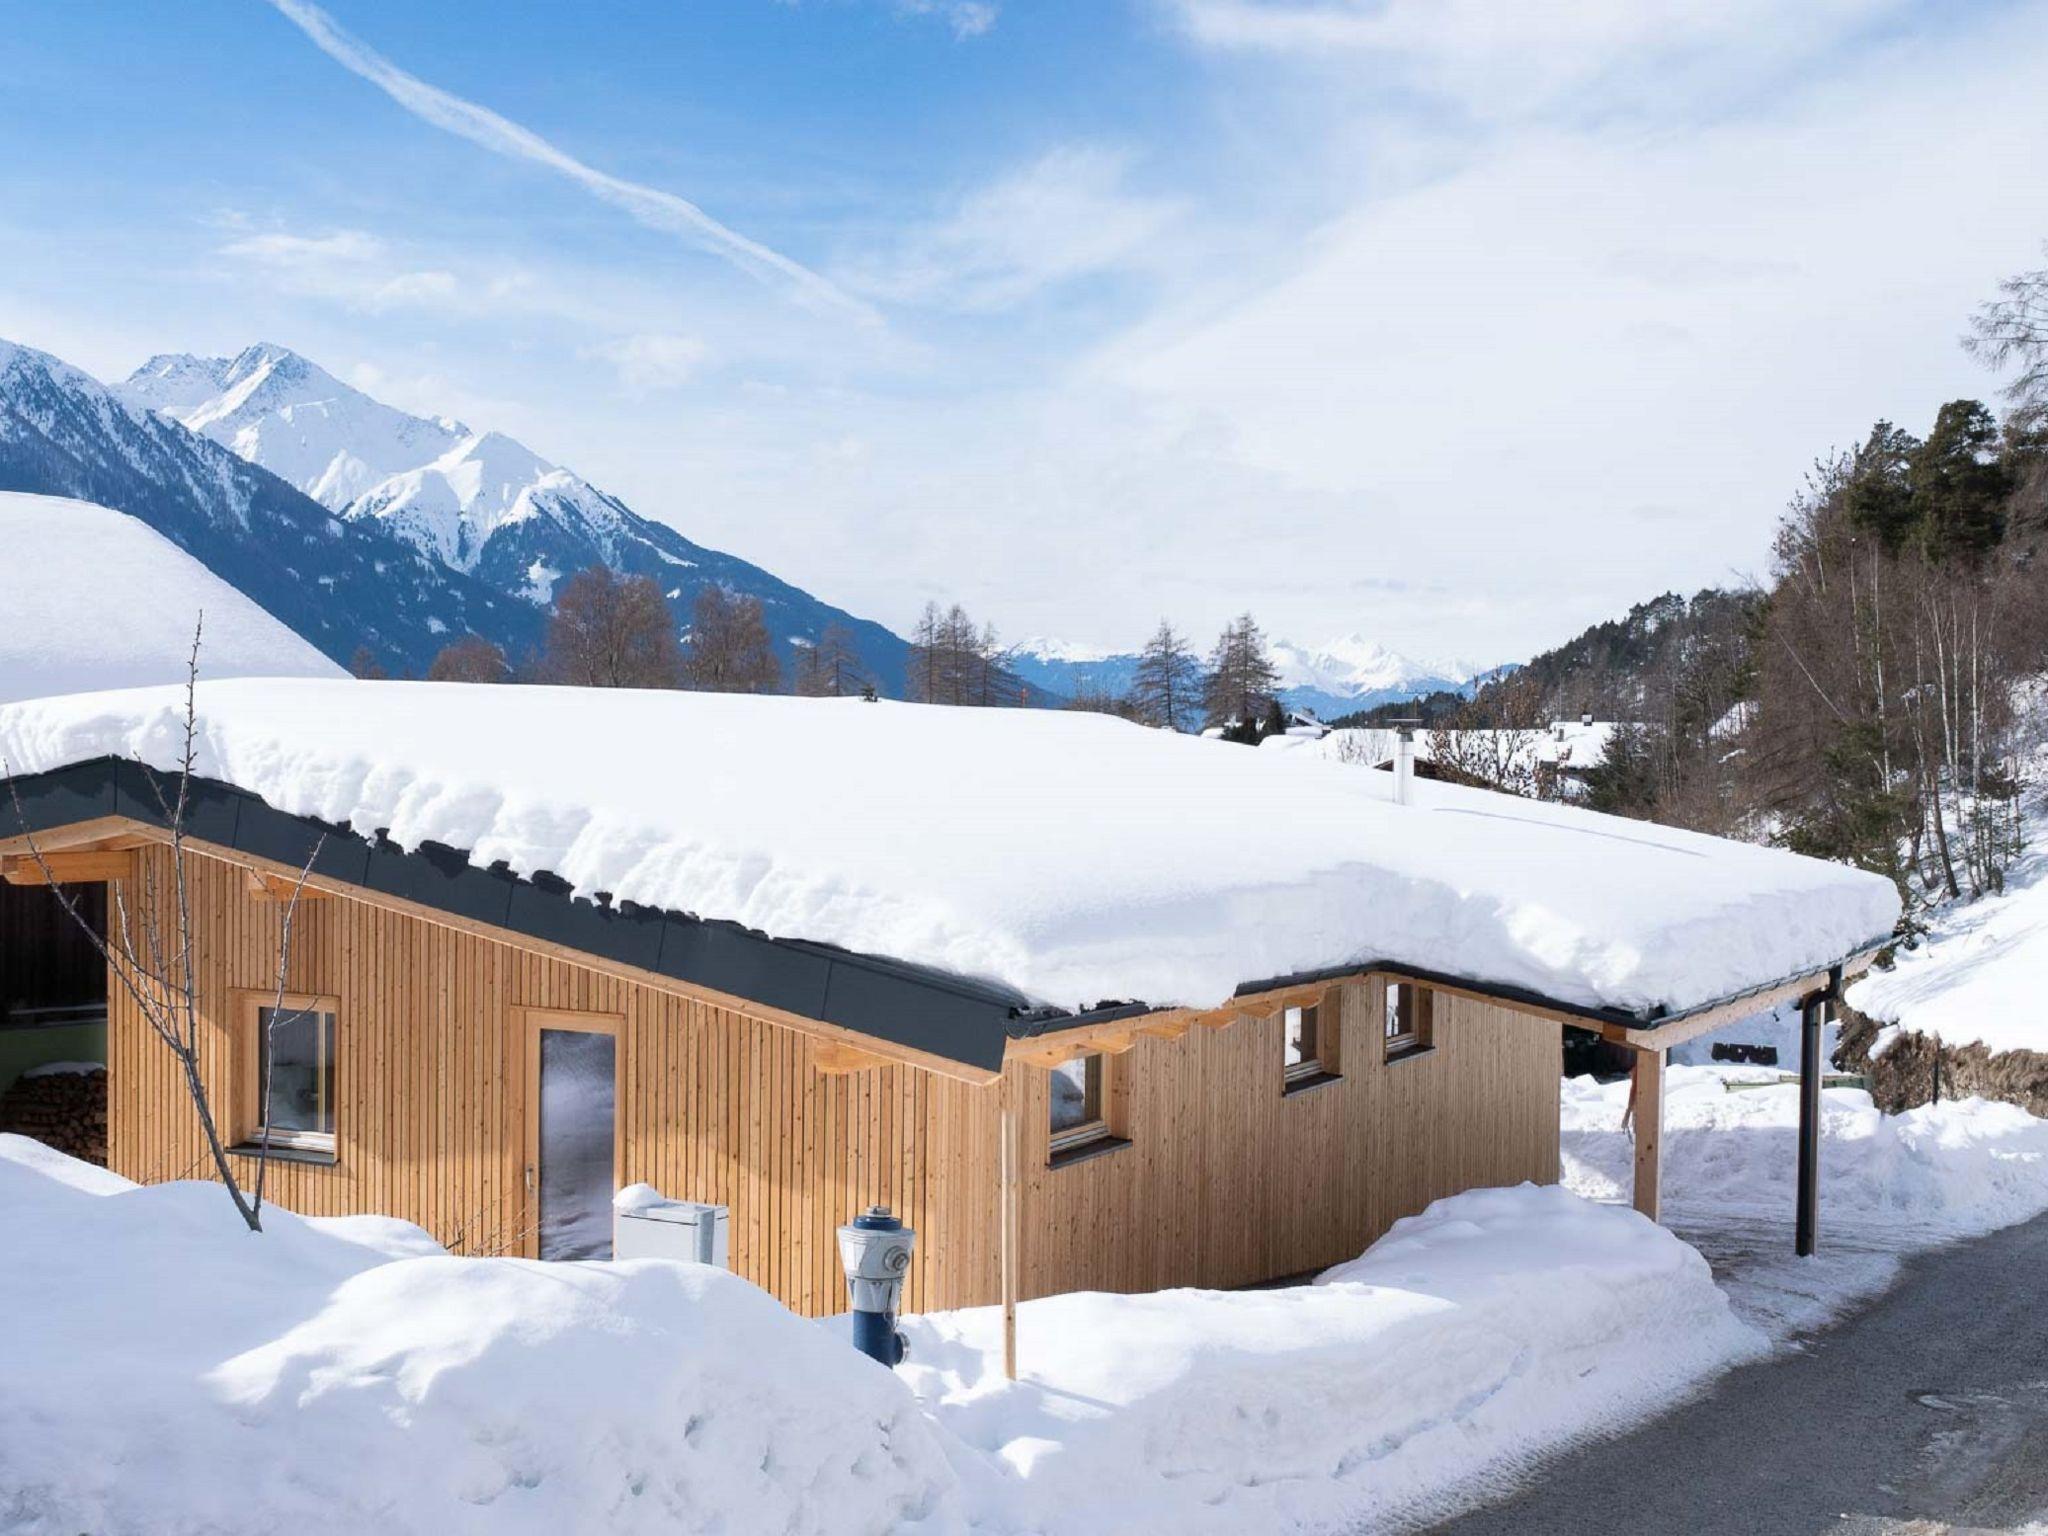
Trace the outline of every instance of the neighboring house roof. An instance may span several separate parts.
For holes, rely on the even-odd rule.
[[[266,611],[141,521],[94,503],[15,492],[0,492],[0,674],[0,701],[172,682],[185,677],[196,624],[204,612],[201,664],[206,676],[345,677],[343,670]]]
[[[1457,976],[1581,1009],[1674,1013],[1827,965],[1889,931],[1899,907],[1888,880],[1770,849],[1443,784],[1416,784],[1411,805],[1392,804],[1392,777],[1172,735],[1093,714],[658,692],[255,680],[201,684],[197,773],[272,812],[385,834],[385,843],[430,851],[448,889],[481,890],[514,914],[532,889],[629,903],[689,943],[714,924],[784,950],[806,947],[896,975],[1016,1019],[1039,1009],[1086,1012],[1110,1000],[1213,1008],[1255,981],[1383,963]],[[0,707],[0,758],[26,774],[133,756],[169,769],[180,749],[183,690],[159,689]],[[322,857],[378,866],[371,843],[353,836]]]

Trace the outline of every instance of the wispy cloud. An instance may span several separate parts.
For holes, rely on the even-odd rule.
[[[1120,150],[1090,144],[1058,148],[966,197],[940,219],[903,237],[893,249],[860,263],[852,285],[883,300],[967,311],[996,311],[1011,308],[1051,285],[1134,264],[1177,215],[1179,204],[1134,193],[1125,185],[1131,156]]]
[[[998,18],[999,8],[992,0],[896,0],[896,9],[900,15],[936,17],[946,22],[957,38],[962,40],[983,35],[993,28]]]
[[[397,261],[383,240],[365,231],[344,229],[318,235],[303,235],[282,230],[243,234],[218,247],[218,253],[257,270],[283,290],[339,302],[372,313],[411,306],[445,309],[460,306],[480,297],[447,269],[409,266]]]
[[[709,349],[696,337],[668,333],[643,333],[616,338],[586,350],[588,355],[610,364],[616,370],[621,384],[628,393],[640,395],[676,388],[689,381],[705,362]]]
[[[1718,66],[1742,70],[1810,52],[1905,9],[1909,0],[1811,0],[1791,7],[1778,0],[1565,0],[1538,6],[1499,5],[1496,0],[1162,0],[1187,37],[1208,48],[1289,56],[1341,72],[1371,59],[1370,88],[1383,92],[1392,78],[1453,99],[1480,117],[1497,118],[1547,106],[1604,104],[1606,88],[1638,89],[1643,70],[1658,82],[1716,74]],[[1668,90],[1652,85],[1647,100],[1670,99]]]
[[[730,228],[682,196],[608,174],[580,161],[538,135],[484,107],[440,89],[403,70],[348,33],[311,0],[269,0],[327,56],[380,89],[416,117],[498,155],[534,164],[568,179],[648,227],[683,237],[755,276],[785,280],[800,299],[816,308],[840,311],[872,324],[880,322],[873,309],[804,265]]]

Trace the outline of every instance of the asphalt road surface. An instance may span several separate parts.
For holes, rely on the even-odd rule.
[[[1459,1536],[1593,1536],[1597,1533],[1663,1536],[1918,1536],[2021,1529],[2048,1518],[2048,1216],[1906,1262],[1897,1286],[1868,1307],[1777,1358],[1730,1373],[1707,1395],[1625,1436],[1557,1458],[1518,1495],[1435,1528]]]

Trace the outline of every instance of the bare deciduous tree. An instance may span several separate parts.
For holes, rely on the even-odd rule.
[[[762,601],[757,597],[735,594],[714,583],[702,589],[695,600],[683,668],[684,686],[701,691],[736,693],[773,693],[780,689],[781,675],[766,625]]]
[[[683,656],[676,627],[660,588],[648,576],[625,576],[599,565],[578,573],[563,585],[548,625],[542,674],[550,681],[588,687],[673,688],[683,685]]]
[[[51,854],[32,833],[17,789],[14,793],[15,817],[44,882],[67,915],[99,950],[111,976],[153,1035],[175,1058],[215,1170],[236,1210],[251,1231],[261,1231],[264,1178],[269,1159],[269,1126],[258,1127],[256,1176],[245,1193],[230,1162],[200,1066],[201,1020],[188,864],[187,824],[198,738],[197,689],[203,614],[189,655],[182,741],[174,792],[167,794],[156,773],[144,766],[143,775],[157,801],[163,822],[163,859],[170,866],[167,880],[157,874],[158,859],[137,859],[141,870],[133,893],[122,880],[109,882],[108,930],[103,933],[61,882]],[[283,1011],[294,921],[304,886],[324,840],[317,838],[284,900],[277,953],[275,1021]],[[266,1050],[261,1103],[268,1106],[270,1051]]]
[[[511,668],[503,650],[491,642],[472,634],[451,643],[438,652],[427,671],[427,680],[487,684],[501,684],[511,681]]]

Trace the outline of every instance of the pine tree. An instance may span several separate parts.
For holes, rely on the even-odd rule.
[[[1213,649],[1203,691],[1203,705],[1208,725],[1228,727],[1233,724],[1256,731],[1258,723],[1267,716],[1277,691],[1278,673],[1267,651],[1263,632],[1248,612],[1226,627]]]
[[[1179,732],[1194,729],[1200,722],[1201,669],[1196,657],[1166,619],[1162,619],[1157,630],[1142,650],[1133,679],[1131,701],[1139,720],[1146,724]]]
[[[2001,458],[1998,423],[1979,401],[1959,400],[1944,405],[1928,438],[1911,456],[1907,472],[1927,554],[1936,565],[1955,559],[1976,561],[2002,541],[2005,530],[2005,504],[2015,487],[2014,473]]]

